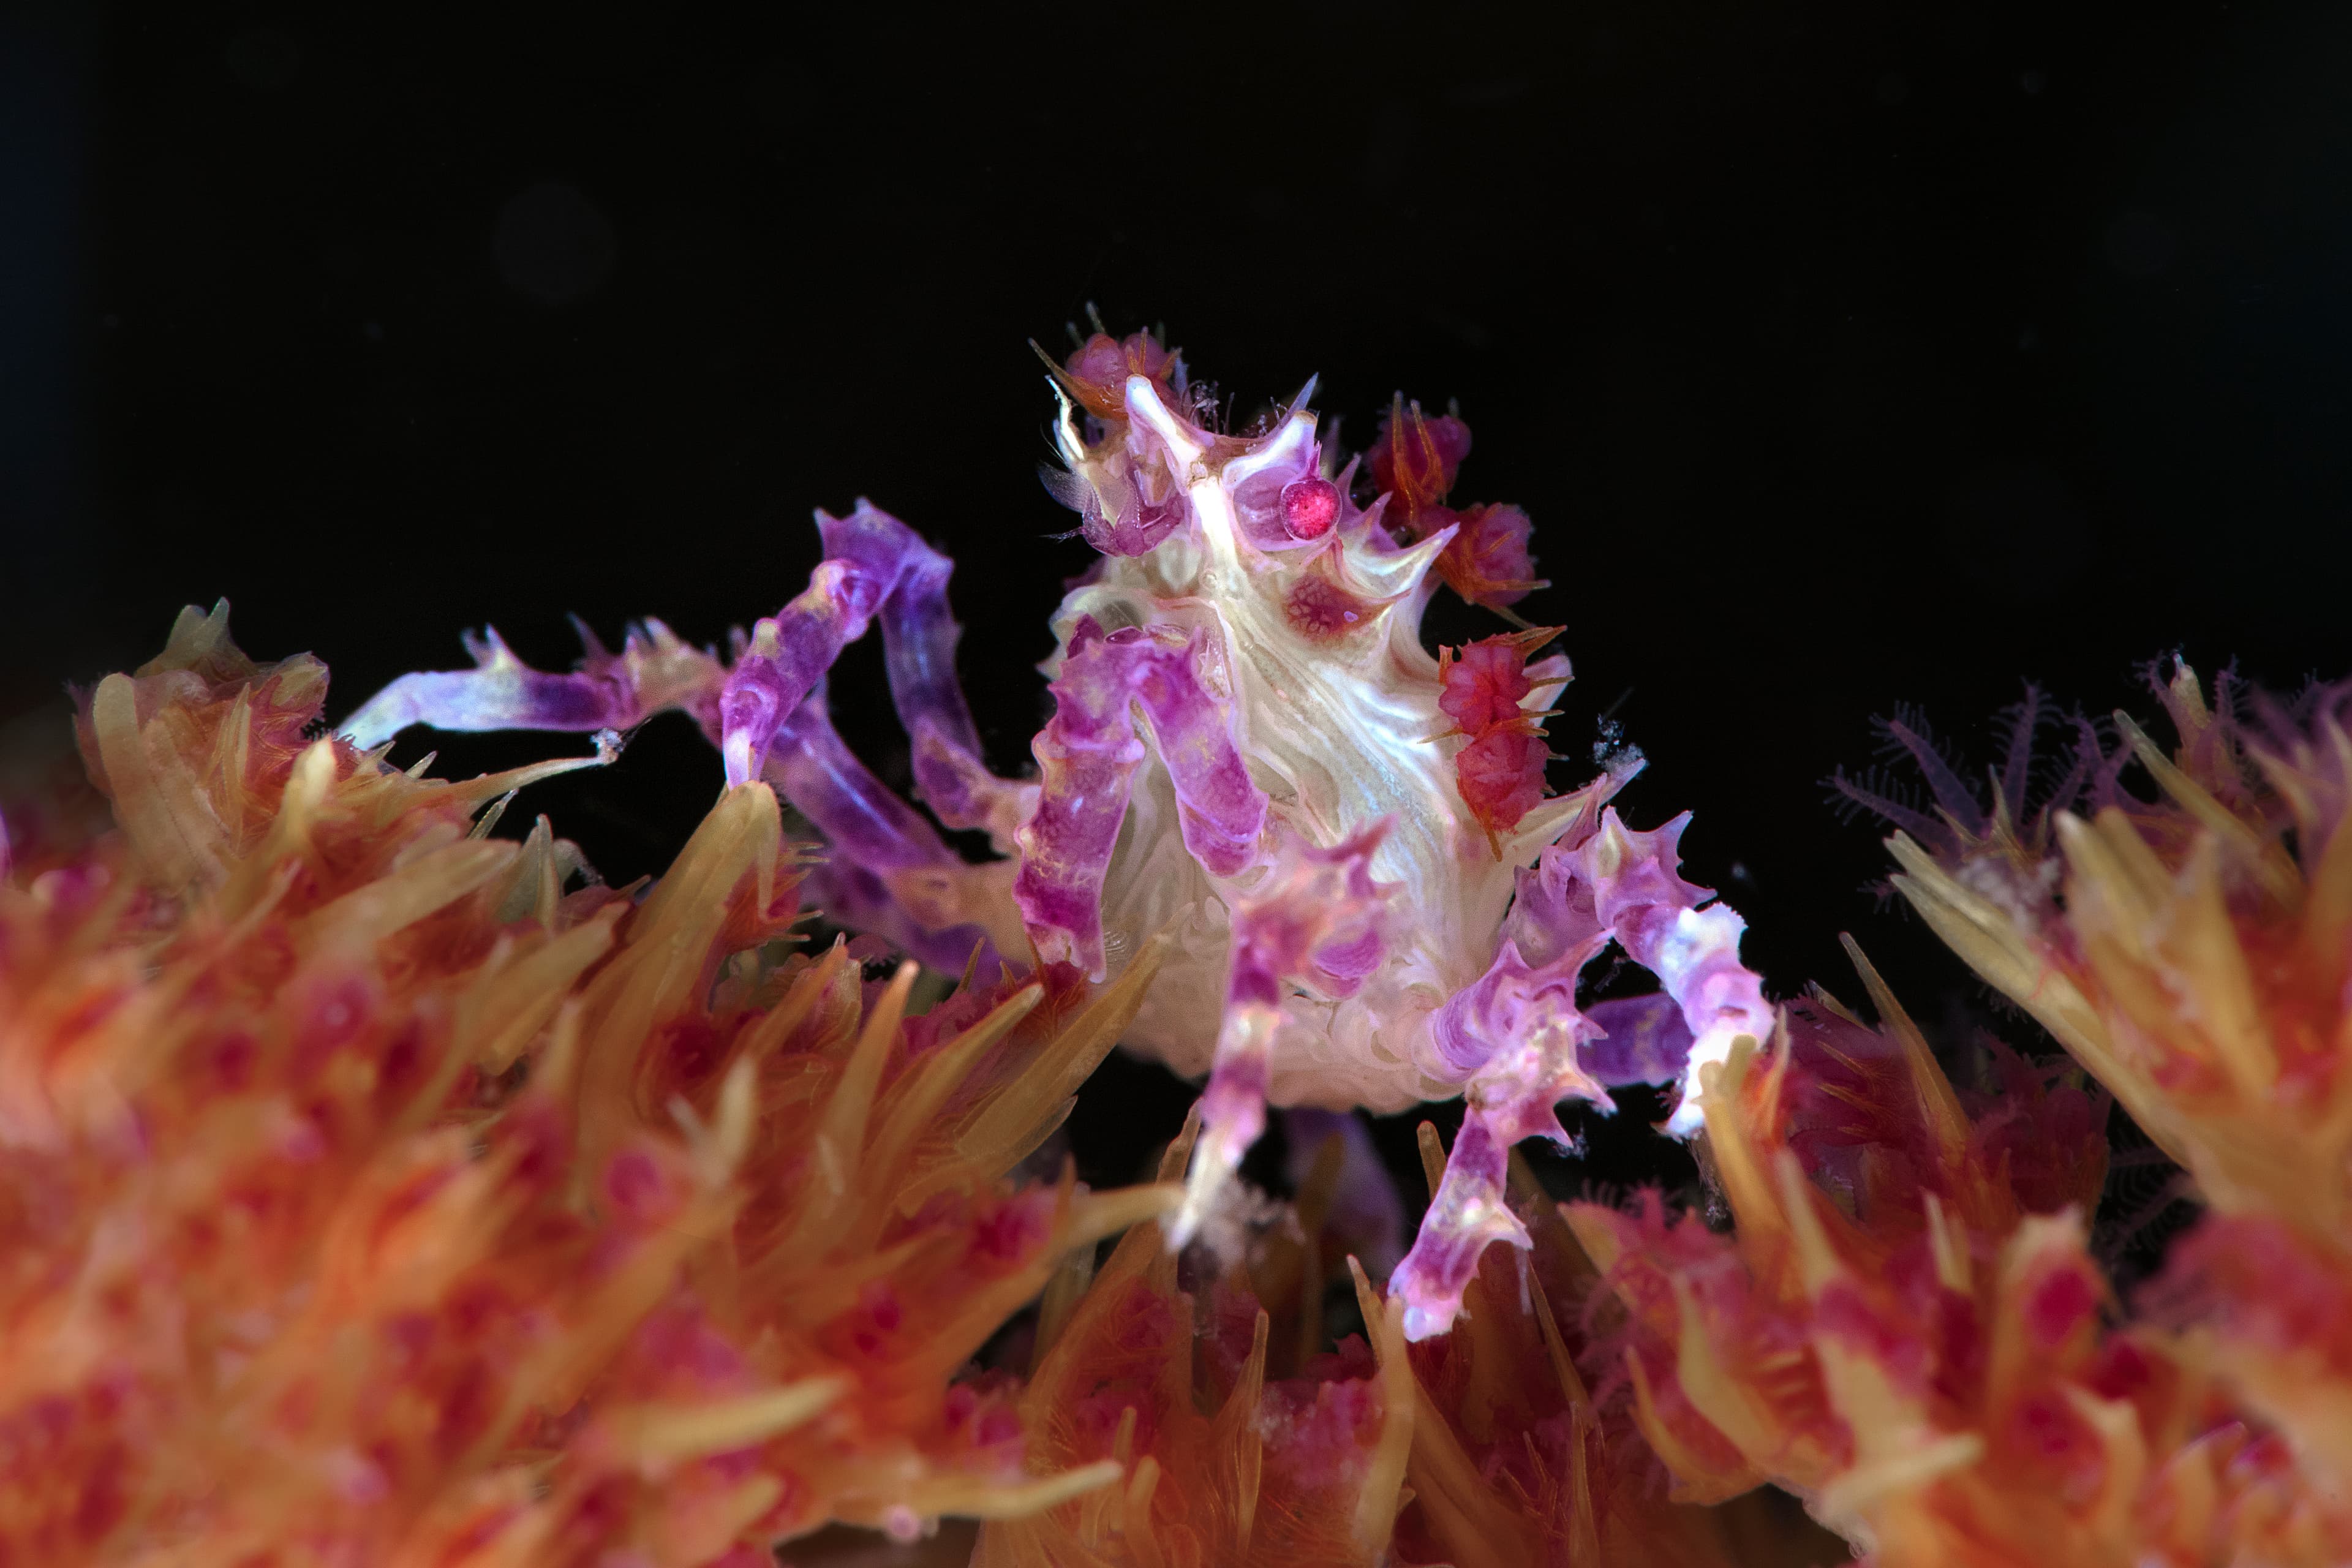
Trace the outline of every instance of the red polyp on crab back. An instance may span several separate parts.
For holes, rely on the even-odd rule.
[[[1524,718],[1519,703],[1535,689],[1525,668],[1528,650],[1523,639],[1506,634],[1486,637],[1458,649],[1441,649],[1439,709],[1466,733],[1475,735],[1495,724]]]
[[[1528,653],[1557,635],[1558,628],[1536,628],[1525,633],[1493,636],[1458,649],[1440,649],[1441,710],[1470,742],[1455,757],[1457,788],[1475,824],[1496,843],[1499,833],[1511,829],[1544,798],[1545,767],[1549,756],[1543,736],[1544,713],[1529,713],[1521,705],[1538,685],[1526,671]]]
[[[1508,504],[1480,504],[1467,507],[1454,515],[1460,531],[1440,556],[1435,569],[1447,584],[1467,602],[1498,609],[1523,600],[1532,590],[1548,584],[1533,576],[1534,563],[1528,548],[1532,522],[1523,509]]]
[[[1454,488],[1461,464],[1472,447],[1468,426],[1451,414],[1427,419],[1417,402],[1407,405],[1401,394],[1395,397],[1366,458],[1374,486],[1395,496],[1390,523],[1417,539],[1432,530],[1423,525],[1422,512],[1436,507]]]
[[[1512,830],[1545,796],[1545,769],[1549,754],[1540,730],[1497,726],[1465,748],[1456,757],[1457,783],[1464,800],[1478,825],[1491,835]]]
[[[1126,378],[1137,374],[1164,384],[1175,380],[1181,367],[1180,353],[1164,348],[1151,333],[1138,331],[1122,342],[1098,331],[1066,359],[1061,379],[1088,412],[1104,420],[1124,417]]]

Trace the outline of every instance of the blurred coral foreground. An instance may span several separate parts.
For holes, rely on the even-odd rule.
[[[845,943],[794,952],[801,860],[763,784],[728,791],[657,884],[604,888],[542,819],[520,842],[484,833],[512,790],[584,758],[447,784],[316,732],[326,670],[307,656],[257,667],[228,642],[225,613],[186,612],[162,658],[84,696],[78,740],[99,804],[66,786],[14,813],[0,913],[0,1224],[6,1237],[0,1423],[0,1542],[8,1563],[747,1564],[833,1521],[877,1527],[902,1542],[855,1561],[938,1561],[968,1546],[940,1518],[981,1519],[978,1564],[1786,1563],[1830,1561],[1811,1527],[1752,1488],[1773,1481],[1883,1563],[2341,1563],[2352,1549],[2346,1242],[2346,931],[2352,908],[2340,705],[2263,752],[2174,685],[2192,735],[2177,764],[2136,735],[2168,796],[1949,836],[1944,858],[1901,838],[1910,895],[2100,1066],[2214,1194],[2214,1213],[2179,1247],[2154,1320],[2127,1326],[2083,1241],[2107,1164],[2104,1098],[1997,1047],[1983,1092],[1958,1090],[1865,964],[1878,1029],[1818,992],[1705,1076],[1706,1152],[1733,1226],[1544,1199],[1515,1163],[1508,1190],[1532,1245],[1486,1251],[1454,1331],[1419,1344],[1350,1251],[1393,1256],[1395,1201],[1355,1121],[1328,1116],[1291,1203],[1258,1202],[1239,1247],[1172,1253],[1160,1238],[1192,1134],[1167,1152],[1160,1184],[1096,1194],[1061,1175],[1011,1181],[1136,1010],[1151,956],[1107,987],[976,977],[912,1016],[913,963],[872,982]],[[1993,915],[1970,855],[2026,866],[2046,838],[2065,857],[2064,904]],[[1324,1287],[1350,1279],[1366,1333],[1325,1341]],[[973,1361],[1002,1324],[1042,1297],[1024,1345],[985,1373]]]
[[[638,1567],[966,1562],[990,1568],[1827,1564],[2313,1565],[2352,1560],[2352,688],[2280,705],[2176,668],[2157,685],[2177,738],[2075,718],[2070,770],[2034,760],[2049,715],[2030,697],[1988,799],[1913,728],[1887,727],[1927,772],[1932,815],[1877,779],[1839,787],[1895,822],[1896,886],[1956,953],[2056,1037],[1937,1051],[1850,942],[1874,1025],[1821,988],[1771,1007],[1738,958],[1739,920],[1675,874],[1676,822],[1636,832],[1601,805],[1639,761],[1619,750],[1576,795],[1547,795],[1540,704],[1568,676],[1533,629],[1428,656],[1412,636],[1433,570],[1471,603],[1502,608],[1531,586],[1524,513],[1444,505],[1468,431],[1398,405],[1374,454],[1368,509],[1291,414],[1247,439],[1202,431],[1174,360],[1146,337],[1089,342],[1063,367],[1065,495],[1113,564],[1073,595],[1034,783],[988,775],[953,684],[945,562],[879,511],[825,521],[828,556],[808,592],[719,660],[653,626],[554,677],[486,642],[478,671],[407,677],[329,734],[323,664],[248,660],[215,612],[184,611],[159,658],[77,694],[79,764],[7,799],[0,869],[0,1563]],[[404,724],[604,731],[681,706],[719,742],[730,783],[666,876],[611,889],[550,827],[491,836],[518,789],[618,749],[450,784],[386,760]],[[1697,1211],[1550,1200],[1514,1150],[1564,1099],[1671,1079],[1705,1185]],[[1090,1192],[1055,1142],[1083,1081],[1123,1041],[1209,1076],[1202,1105],[1143,1184]],[[841,748],[824,712],[824,666],[877,615],[934,814],[989,831],[1007,858],[968,866]],[[1363,781],[1265,793],[1260,778],[1341,766],[1247,703],[1241,657],[1318,687],[1365,749],[1396,746],[1392,818],[1325,820]],[[2200,1215],[2140,1288],[2119,1291],[2102,1211],[2117,1102]],[[1455,1147],[1420,1129],[1429,1209],[1408,1249],[1404,1204],[1352,1106],[1466,1094]],[[1661,979],[1659,994],[1576,1008],[1578,973],[1612,942]],[[1239,1166],[1271,1103],[1288,1107],[1289,1195],[1257,1193]],[[1198,591],[1231,601],[1187,630],[1148,620]],[[827,842],[788,840],[780,790]]]

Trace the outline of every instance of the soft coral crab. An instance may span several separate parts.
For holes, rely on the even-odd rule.
[[[1469,434],[1458,421],[1394,407],[1371,466],[1391,489],[1361,509],[1318,442],[1306,391],[1258,434],[1213,430],[1176,356],[1140,332],[1121,343],[1099,333],[1055,373],[1065,471],[1047,478],[1105,557],[1055,616],[1054,717],[1036,739],[1037,782],[1005,782],[986,770],[954,671],[947,558],[864,500],[846,519],[818,513],[825,555],[806,590],[719,660],[648,622],[615,657],[593,643],[575,674],[533,672],[488,637],[472,671],[405,676],[363,706],[346,727],[364,745],[419,721],[450,729],[624,729],[668,706],[690,711],[722,752],[730,787],[766,777],[832,842],[821,899],[828,912],[953,969],[983,942],[1103,982],[1153,940],[1167,947],[1162,971],[1128,1042],[1210,1082],[1179,1242],[1195,1232],[1274,1104],[1387,1110],[1464,1092],[1469,1116],[1419,1240],[1395,1278],[1415,1338],[1444,1330],[1487,1240],[1527,1242],[1503,1195],[1504,1151],[1524,1135],[1561,1135],[1551,1108],[1571,1095],[1607,1106],[1606,1084],[1673,1076],[1771,1027],[1755,976],[1738,964],[1739,919],[1674,874],[1679,826],[1631,834],[1602,806],[1639,763],[1619,762],[1574,795],[1542,798],[1541,704],[1570,675],[1564,656],[1525,667],[1528,637],[1487,639],[1441,668],[1418,636],[1438,574],[1496,605],[1526,591],[1525,517],[1511,508],[1444,508]],[[828,720],[824,678],[836,654],[877,620],[919,795],[949,827],[985,827],[1005,861],[969,866],[849,753]],[[1590,1020],[1576,1008],[1577,974],[1613,938],[1664,981],[1666,993]]]

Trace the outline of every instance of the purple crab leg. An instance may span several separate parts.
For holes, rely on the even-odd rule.
[[[1039,784],[1003,779],[993,774],[975,753],[943,737],[939,727],[927,721],[919,721],[912,731],[912,765],[919,795],[950,829],[984,828],[998,854],[1009,857],[1018,854],[1017,830],[1034,810],[1040,792]]]
[[[823,695],[824,678],[842,648],[878,620],[893,700],[914,738],[917,781],[950,826],[986,826],[1003,848],[1035,790],[993,777],[979,759],[976,731],[953,671],[958,629],[946,600],[952,563],[902,522],[861,498],[847,517],[816,514],[825,555],[802,595],[757,626],[729,669],[654,622],[632,632],[621,656],[609,655],[583,626],[585,657],[573,673],[530,670],[493,633],[468,642],[477,669],[405,675],[362,708],[347,726],[360,744],[377,744],[414,722],[448,729],[627,729],[670,707],[690,712],[725,757],[730,786],[766,775],[825,834],[835,858],[814,878],[838,919],[885,936],[939,967],[961,969],[983,938],[992,950],[1019,936],[1005,888],[1011,869],[967,866],[920,816],[866,771],[832,729]]]
[[[1197,1235],[1217,1199],[1264,1128],[1271,1056],[1287,997],[1301,984],[1328,998],[1351,994],[1381,959],[1395,885],[1372,880],[1370,860],[1393,823],[1386,817],[1330,849],[1317,848],[1287,835],[1263,882],[1234,901],[1227,996],[1209,1080],[1202,1098],[1201,1130],[1182,1205],[1170,1228],[1170,1246],[1181,1247]]]
[[[620,656],[612,655],[582,627],[585,652],[574,672],[556,673],[531,669],[518,658],[492,628],[463,639],[477,666],[471,670],[410,673],[395,679],[346,720],[342,731],[362,750],[381,744],[415,723],[450,731],[543,730],[570,731],[626,731],[665,709],[683,708],[713,727],[723,671],[712,655],[687,645],[657,620],[631,628]]]
[[[1725,1058],[1739,1035],[1769,1039],[1776,1012],[1761,994],[1760,979],[1738,960],[1741,918],[1706,889],[1680,879],[1678,842],[1690,819],[1687,812],[1651,832],[1628,830],[1612,807],[1602,812],[1593,832],[1545,849],[1534,868],[1519,873],[1514,904],[1502,930],[1506,945],[1489,976],[1446,1005],[1440,1028],[1464,1069],[1476,1071],[1484,1041],[1495,1038],[1470,1007],[1517,955],[1555,974],[1595,952],[1594,942],[1612,940],[1663,983],[1664,997],[1680,1015],[1678,1026],[1667,1028],[1658,1000],[1601,1005],[1611,1014],[1607,1026],[1590,1028],[1588,1039],[1637,1028],[1642,1037],[1620,1041],[1586,1065],[1603,1073],[1602,1083],[1681,1078],[1685,1095],[1666,1129],[1686,1137],[1701,1123],[1695,1102],[1698,1066]],[[1684,1047],[1680,1067],[1661,1075],[1650,1058],[1669,1039]],[[1447,1031],[1449,1018],[1463,1027]]]
[[[955,651],[962,630],[953,618],[946,594],[954,562],[926,545],[904,524],[861,497],[846,519],[817,514],[826,558],[854,563],[873,580],[892,584],[877,609],[894,705],[911,740],[918,792],[951,828],[982,826],[987,807],[973,775],[982,749],[955,668]]]
[[[1092,617],[1085,617],[1072,633],[1059,674],[1051,686],[1056,710],[1032,743],[1042,774],[1038,799],[1016,836],[1022,861],[1013,889],[1039,962],[1076,964],[1097,981],[1106,976],[1100,911],[1101,885],[1128,805],[1134,772],[1148,754],[1129,716],[1130,690],[1123,665]]]
[[[893,703],[909,737],[916,792],[950,829],[986,828],[1000,853],[1012,854],[1014,830],[1030,811],[1034,786],[998,779],[982,763],[977,732],[953,665],[961,629],[953,619],[946,594],[953,562],[923,545],[905,525],[861,499],[846,520],[819,514],[827,557],[856,560],[879,577],[896,570],[896,585],[877,612]]]
[[[1288,1151],[1287,1173],[1294,1189],[1305,1189],[1328,1142],[1335,1137],[1340,1141],[1339,1169],[1325,1215],[1326,1234],[1340,1237],[1360,1258],[1371,1277],[1385,1279],[1402,1252],[1405,1239],[1405,1217],[1402,1198],[1362,1117],[1354,1112],[1297,1106],[1284,1110],[1282,1118]]]
[[[893,700],[911,734],[930,739],[917,753],[924,782],[952,800],[972,793],[972,781],[945,766],[943,752],[978,759],[978,737],[952,667],[959,629],[949,610],[945,590],[953,564],[902,522],[861,498],[845,519],[817,513],[825,558],[812,574],[810,586],[777,614],[759,621],[730,670],[707,654],[688,648],[656,621],[632,633],[622,657],[608,655],[583,628],[587,655],[572,674],[543,672],[527,668],[492,631],[466,640],[478,668],[467,671],[415,673],[399,678],[354,714],[346,728],[361,745],[377,744],[414,723],[450,730],[625,730],[669,707],[688,708],[721,745],[730,786],[758,775],[775,737],[845,647],[879,618]]]
[[[1691,819],[1687,812],[1650,832],[1629,831],[1612,809],[1604,813],[1598,831],[1575,849],[1578,879],[1591,889],[1594,910],[1630,957],[1659,977],[1664,993],[1678,1005],[1692,1038],[1682,1076],[1683,1097],[1665,1126],[1670,1134],[1688,1138],[1704,1123],[1697,1102],[1703,1065],[1725,1060],[1739,1037],[1768,1043],[1775,1032],[1777,1011],[1762,995],[1760,977],[1740,962],[1739,944],[1746,923],[1732,909],[1679,877],[1678,839]]]
[[[1591,1005],[1585,1016],[1603,1033],[1586,1042],[1580,1054],[1584,1069],[1602,1085],[1611,1089],[1640,1084],[1675,1083],[1684,1076],[1694,1037],[1679,1006],[1669,994],[1655,994],[1603,1000]]]
[[[888,870],[944,864],[958,858],[922,816],[881,783],[851,751],[830,721],[824,682],[821,679],[776,733],[769,750],[764,774],[824,835],[835,850],[871,868]]]
[[[1084,617],[1071,635],[1053,690],[1057,710],[1032,747],[1044,773],[1035,804],[1016,836],[1023,859],[1013,891],[1041,962],[1072,963],[1097,982],[1107,975],[1100,917],[1101,885],[1129,802],[1134,771],[1146,755],[1129,711],[1139,707],[1174,786],[1186,848],[1213,877],[1235,876],[1255,857],[1267,799],[1250,779],[1232,734],[1232,713],[1202,683],[1195,668],[1198,640],[1174,645],[1135,626],[1106,636],[1092,617]]]
[[[1568,1143],[1554,1107],[1570,1097],[1609,1107],[1606,1088],[1584,1070],[1578,1047],[1602,1032],[1575,1006],[1575,990],[1581,969],[1608,944],[1605,931],[1563,931],[1557,942],[1533,943],[1543,962],[1530,966],[1507,928],[1496,959],[1486,976],[1448,1001],[1433,1023],[1435,1043],[1450,1062],[1469,1071],[1465,1121],[1411,1251],[1391,1277],[1391,1289],[1404,1296],[1404,1331],[1415,1341],[1445,1331],[1460,1310],[1462,1295],[1486,1246],[1496,1241],[1528,1247],[1526,1227],[1509,1207],[1506,1186],[1508,1151],[1525,1137],[1542,1136]]]
[[[1678,841],[1687,813],[1651,832],[1633,832],[1610,809],[1582,842],[1546,848],[1534,869],[1522,872],[1497,955],[1486,976],[1447,1001],[1433,1026],[1439,1048],[1468,1078],[1465,1123],[1412,1250],[1391,1280],[1406,1300],[1405,1332],[1418,1341],[1448,1330],[1486,1246],[1497,1239],[1527,1247],[1525,1228],[1508,1208],[1504,1180],[1507,1150],[1525,1136],[1545,1135],[1565,1142],[1553,1108],[1573,1096],[1606,1108],[1608,1083],[1654,1076],[1654,1049],[1668,1039],[1688,1046],[1679,1070],[1685,1095],[1665,1130],[1685,1137],[1700,1123],[1696,1101],[1700,1067],[1725,1058],[1738,1037],[1769,1039],[1776,1020],[1756,974],[1738,962],[1739,916],[1678,876]],[[1659,978],[1679,1020],[1667,1020],[1657,1005],[1605,1004],[1607,1026],[1580,1015],[1574,1002],[1577,975],[1612,940]],[[1579,1048],[1622,1029],[1639,1034],[1585,1063]]]
[[[972,889],[950,886],[947,897],[936,899],[908,898],[908,874],[886,876],[845,859],[835,858],[810,868],[804,885],[804,903],[841,927],[875,935],[932,969],[951,977],[976,964],[975,973],[994,974],[1004,947],[1003,936],[975,919],[939,918],[959,914]],[[940,881],[966,882],[978,868],[966,867],[959,876],[952,868],[940,868],[934,874]]]
[[[884,589],[856,564],[827,559],[813,571],[810,585],[776,614],[755,623],[750,640],[728,674],[719,700],[720,746],[728,786],[736,787],[760,775],[775,736],[845,646],[862,637]]]
[[[970,963],[977,947],[982,973],[992,973],[998,951],[994,936],[977,921],[948,918],[975,899],[956,897],[987,874],[985,868],[968,865],[942,841],[928,821],[882,784],[853,753],[830,722],[822,680],[778,731],[771,746],[763,775],[824,834],[834,858],[811,875],[819,903],[835,921],[886,938],[929,966],[953,973]],[[932,891],[917,909],[901,892],[918,886]]]
[[[719,742],[730,785],[756,775],[778,730],[846,645],[863,636],[870,622],[879,620],[893,703],[911,738],[918,790],[952,827],[986,826],[1003,786],[982,766],[976,731],[953,667],[960,630],[948,605],[947,586],[954,564],[899,521],[860,498],[846,519],[817,513],[825,555],[806,590],[776,615],[756,623],[751,640],[729,674],[719,702]]]
[[[1391,1278],[1390,1290],[1406,1300],[1402,1328],[1409,1340],[1422,1341],[1447,1331],[1460,1312],[1463,1294],[1487,1245],[1499,1241],[1526,1249],[1531,1243],[1524,1224],[1509,1206],[1507,1191],[1508,1157],[1512,1141],[1496,1133],[1488,1118],[1472,1105],[1447,1156],[1444,1173],[1410,1251]]]

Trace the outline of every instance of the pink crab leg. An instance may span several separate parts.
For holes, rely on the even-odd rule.
[[[1405,1332],[1419,1340],[1448,1330],[1486,1245],[1499,1240],[1527,1247],[1525,1228],[1508,1209],[1504,1181],[1507,1151],[1517,1140],[1538,1134],[1564,1141],[1553,1107],[1571,1096],[1607,1107],[1606,1086],[1629,1072],[1651,1076],[1647,1057],[1661,1040],[1687,1041],[1683,1099],[1666,1130],[1685,1137],[1698,1125],[1695,1079],[1703,1062],[1723,1060],[1738,1037],[1769,1039],[1775,1021],[1757,975],[1738,962],[1739,917],[1721,903],[1700,909],[1712,894],[1679,878],[1677,844],[1688,814],[1650,832],[1633,832],[1611,808],[1581,843],[1548,847],[1532,871],[1523,871],[1499,952],[1487,974],[1443,1006],[1433,1028],[1440,1050],[1469,1077],[1465,1123],[1412,1248],[1391,1281],[1406,1299]],[[1657,976],[1680,1017],[1674,1028],[1655,1007],[1607,1003],[1608,1029],[1578,1013],[1574,1000],[1577,976],[1612,940]],[[1617,1043],[1604,1078],[1589,1071],[1578,1048],[1618,1028],[1648,1037]]]
[[[1270,1058],[1286,999],[1298,985],[1332,999],[1351,994],[1381,961],[1395,885],[1373,881],[1369,864],[1393,821],[1385,817],[1336,847],[1323,850],[1287,835],[1259,887],[1234,900],[1227,996],[1210,1077],[1202,1102],[1202,1129],[1189,1174],[1186,1196],[1170,1229],[1170,1246],[1181,1247],[1192,1238],[1264,1127]]]
[[[1535,868],[1519,873],[1514,904],[1503,929],[1507,949],[1496,960],[1497,971],[1506,966],[1512,947],[1538,967],[1557,971],[1589,950],[1595,939],[1614,940],[1632,959],[1655,974],[1680,1017],[1680,1027],[1666,1032],[1656,1005],[1603,1004],[1612,1016],[1610,1029],[1640,1027],[1651,1035],[1651,1047],[1671,1037],[1685,1047],[1679,1072],[1685,1092],[1666,1130],[1685,1138],[1701,1124],[1694,1099],[1699,1065],[1724,1059],[1740,1035],[1768,1040],[1773,1030],[1776,1012],[1762,997],[1760,979],[1738,956],[1744,923],[1737,913],[1678,875],[1678,840],[1690,820],[1687,812],[1653,831],[1631,831],[1611,807],[1590,834],[1544,849]],[[1465,1050],[1478,1051],[1475,1028],[1462,1040]],[[1635,1050],[1619,1070],[1630,1074],[1643,1050]],[[1620,1042],[1612,1058],[1639,1042]]]
[[[1099,982],[1107,973],[1100,915],[1101,886],[1128,805],[1134,771],[1146,755],[1129,710],[1139,707],[1175,789],[1187,850],[1213,876],[1231,877],[1250,864],[1265,816],[1266,797],[1250,779],[1234,739],[1230,711],[1202,682],[1196,669],[1197,641],[1174,646],[1139,627],[1108,634],[1089,616],[1073,630],[1053,689],[1057,710],[1032,746],[1043,773],[1034,805],[1016,834],[1023,861],[1013,889],[1040,961],[1073,963]]]
[[[1042,771],[1040,795],[1015,837],[1023,856],[1013,890],[1040,963],[1071,963],[1098,980],[1106,976],[1100,915],[1101,885],[1127,806],[1134,772],[1148,753],[1129,716],[1129,690],[1122,667],[1093,618],[1086,617],[1073,633],[1059,673],[1051,687],[1056,711],[1034,739],[1032,749]]]

